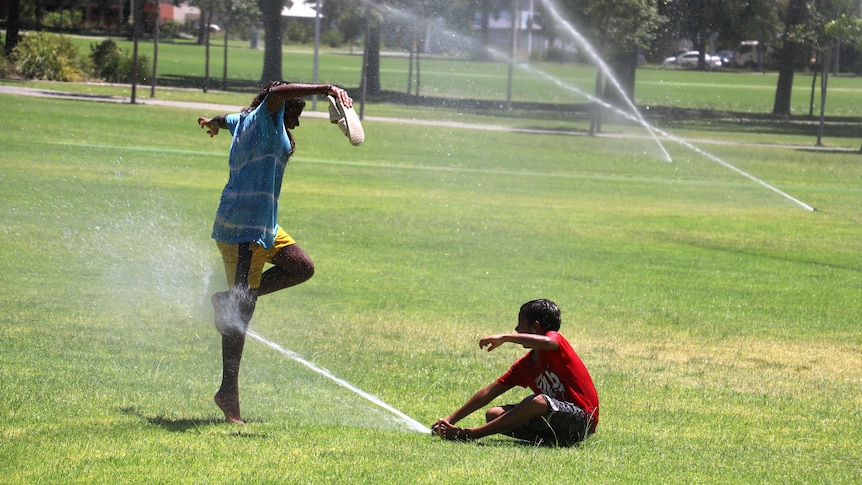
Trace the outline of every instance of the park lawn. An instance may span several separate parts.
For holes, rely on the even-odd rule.
[[[792,120],[765,117],[772,109],[778,74],[723,69],[707,72],[682,69],[663,69],[647,65],[637,70],[634,102],[639,113],[625,106],[606,110],[601,131],[613,135],[619,132],[649,136],[649,132],[637,118],[641,116],[662,139],[692,138],[702,142],[763,143],[763,139],[786,145],[812,146],[817,144],[820,112],[819,85],[812,95],[810,73],[797,73],[791,103]],[[457,56],[435,56],[422,57],[419,85],[410,85],[411,94],[419,89],[424,97],[464,101],[458,109],[430,107],[435,103],[427,101],[421,107],[373,102],[362,106],[364,116],[414,118],[421,109],[420,117],[453,124],[469,123],[568,133],[589,131],[590,120],[583,107],[594,90],[595,69],[587,65],[539,62],[519,63],[513,73],[512,94],[513,109],[507,109],[508,64],[499,61],[476,62]],[[152,95],[160,101],[185,101],[241,107],[246,104],[258,80],[263,50],[249,48],[245,42],[232,41],[228,50],[228,82],[223,84],[224,50],[220,42],[210,46],[210,89],[203,91],[204,48],[188,41],[159,43],[159,82],[169,81],[171,88],[161,84],[152,92],[149,80],[136,88],[136,102],[146,104]],[[859,125],[862,87],[855,76],[831,76],[825,112],[826,121],[819,144],[832,149],[858,149],[862,135]],[[361,74],[361,57],[357,51],[324,47],[321,52],[319,81],[345,86],[358,101],[362,99],[358,87]],[[285,79],[312,83],[313,49],[306,45],[289,45],[283,51]],[[6,81],[6,83],[79,93],[91,96],[131,96],[129,86],[117,85]],[[407,92],[407,57],[388,51],[381,60],[381,86],[389,92]],[[84,56],[100,37],[72,37]],[[500,101],[497,107],[472,107],[468,100]],[[140,55],[152,57],[152,43],[141,43]],[[124,39],[113,39],[130,52],[132,44]],[[533,104],[545,106],[543,111],[521,107]],[[319,103],[318,110],[325,111],[325,103]],[[691,117],[699,111],[705,116]]]
[[[765,114],[772,111],[777,81],[777,72],[760,73],[747,70],[725,69],[702,71],[644,65],[637,70],[634,102],[643,110],[650,106]],[[410,83],[410,92],[433,97],[499,100],[504,103],[507,99],[509,63],[500,57],[485,61],[473,61],[462,55],[429,55],[420,58],[419,74],[412,72],[418,83]],[[513,101],[565,104],[586,102],[595,90],[595,67],[576,63],[526,62],[519,59],[513,71],[511,97]],[[205,72],[205,47],[188,41],[160,42],[158,74],[189,88],[202,89]],[[319,55],[318,81],[356,88],[361,84],[362,49],[321,47]],[[247,42],[231,41],[228,48],[228,88],[237,89],[259,81],[263,59],[263,49],[250,49]],[[857,76],[830,76],[825,116],[862,118],[862,106],[857,102],[862,96],[862,87]],[[382,52],[380,75],[382,90],[408,93],[409,57],[398,50]],[[313,82],[314,46],[289,44],[283,50],[284,79],[300,82]],[[812,111],[816,117],[820,110],[820,81],[818,77],[812,101],[812,73],[798,72],[794,78],[791,112],[796,115],[805,115]],[[223,80],[225,56],[222,40],[217,39],[210,45],[210,87],[218,90]],[[88,55],[91,47],[103,39],[93,37],[71,37],[82,55]],[[139,54],[152,60],[154,52],[152,42],[140,42]],[[115,42],[129,53],[134,45],[128,40],[113,38]]]
[[[524,350],[506,346],[488,354],[477,347],[479,336],[512,330],[519,304],[536,297],[553,298],[563,310],[563,330],[594,375],[603,406],[599,432],[578,448],[538,449],[498,437],[467,444],[441,442],[410,429],[395,416],[255,340],[248,343],[241,379],[246,426],[226,425],[210,399],[219,381],[219,344],[207,300],[224,279],[209,232],[225,173],[228,138],[209,139],[195,125],[199,110],[2,96],[0,235],[6,248],[0,260],[1,482],[198,482],[510,483],[542,477],[551,481],[713,483],[794,482],[854,483],[860,473],[862,342],[860,331],[862,170],[857,153],[768,146],[781,135],[762,134],[761,145],[696,145],[707,153],[818,209],[813,212],[682,144],[665,142],[674,163],[666,163],[650,138],[566,136],[366,121],[366,144],[354,149],[328,121],[308,117],[297,131],[298,150],[285,179],[280,221],[315,260],[318,274],[306,284],[263,299],[251,327],[258,332],[429,426],[499,374]],[[502,402],[515,402],[527,393],[521,389]]]

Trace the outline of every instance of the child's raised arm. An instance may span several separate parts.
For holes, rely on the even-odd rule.
[[[514,334],[502,334],[485,337],[479,340],[479,344],[480,348],[486,348],[490,352],[504,343],[512,343],[520,345],[526,348],[541,350],[549,350],[553,351],[558,349],[559,345],[557,341],[544,335],[520,333]]]

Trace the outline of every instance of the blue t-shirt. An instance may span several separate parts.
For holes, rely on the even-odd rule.
[[[248,113],[237,113],[226,116],[226,123],[232,135],[229,159],[230,175],[222,194],[213,229],[212,237],[219,242],[235,244],[245,242],[254,242],[266,248],[272,247],[278,227],[277,221],[278,205],[284,171],[292,150],[291,143],[284,126],[284,104],[274,116],[267,111],[265,99],[256,109]]]

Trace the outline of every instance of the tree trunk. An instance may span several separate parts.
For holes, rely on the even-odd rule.
[[[816,144],[818,146],[822,146],[822,141],[825,122],[825,107],[827,96],[827,91],[829,72],[829,55],[824,53],[824,59],[822,64],[821,85],[820,118],[819,118],[817,139]],[[828,53],[828,49],[824,51]]]
[[[281,15],[283,0],[259,0],[259,7],[261,11],[265,33],[264,54],[264,63],[260,82],[262,86],[274,80],[281,80],[283,76],[282,71],[282,45],[283,23]]]
[[[205,45],[205,71],[203,87],[203,92],[205,93],[209,91],[210,75],[210,33],[211,31],[210,26],[212,22],[213,4],[213,0],[210,0],[208,7],[208,11],[205,15],[206,22],[205,23],[204,39]]]
[[[796,55],[797,44],[786,41],[780,53],[779,64],[779,73],[774,101],[774,104],[772,113],[776,115],[791,115],[790,107],[791,103],[792,88],[794,79],[794,62]]]
[[[156,18],[154,26],[153,62],[150,97],[154,99],[157,85],[158,65],[158,53],[160,32],[161,14],[161,6],[160,2],[157,2],[156,7]]]
[[[612,83],[606,82],[604,86],[604,94],[603,98],[608,102],[612,104],[621,106],[626,104],[626,98],[634,103],[634,94],[638,56],[638,52],[634,51],[633,52],[625,53],[612,57],[609,61],[609,67],[615,79],[619,84],[623,92],[621,93]]]
[[[20,41],[19,31],[20,29],[20,0],[10,0],[9,5],[6,35],[4,51],[6,56],[9,57],[14,49]]]
[[[603,97],[604,87],[603,89],[604,77],[603,72],[601,68],[597,68],[594,94],[597,100],[593,102],[591,113],[591,122],[589,131],[589,135],[592,136],[601,131],[601,117],[603,108],[600,102]]]
[[[224,31],[224,39],[223,44],[224,48],[223,57],[223,71],[222,90],[227,90],[228,84],[228,44],[230,24],[230,17],[225,24]]]
[[[367,29],[367,38],[365,39],[366,47],[366,64],[365,73],[363,81],[363,90],[367,95],[374,96],[381,94],[380,71],[380,27],[377,21],[369,16],[366,21],[370,22]]]
[[[474,55],[475,60],[482,61],[488,60],[489,49],[490,47],[489,32],[490,34],[489,25],[491,12],[490,11],[490,1],[482,1],[479,7],[480,9],[480,40],[475,52]]]
[[[799,44],[791,41],[786,40],[779,54],[779,72],[773,109],[773,115],[791,115],[790,108],[796,55]],[[788,11],[785,23],[784,38],[788,39],[795,26],[804,22],[806,15],[806,0],[790,0],[788,4]]]
[[[414,39],[411,45],[409,53],[409,66],[407,80],[407,88],[406,93],[409,97],[412,91],[412,86],[414,82],[413,77],[414,53],[417,49],[417,41]]]

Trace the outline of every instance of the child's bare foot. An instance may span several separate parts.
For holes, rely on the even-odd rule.
[[[224,394],[220,391],[214,395],[214,400],[217,405],[224,413],[226,421],[230,423],[241,424],[245,424],[245,423],[240,416],[240,404],[238,395],[232,395]]]
[[[433,431],[444,440],[459,441],[472,441],[473,437],[471,431],[468,429],[461,428],[444,421],[434,426]]]

